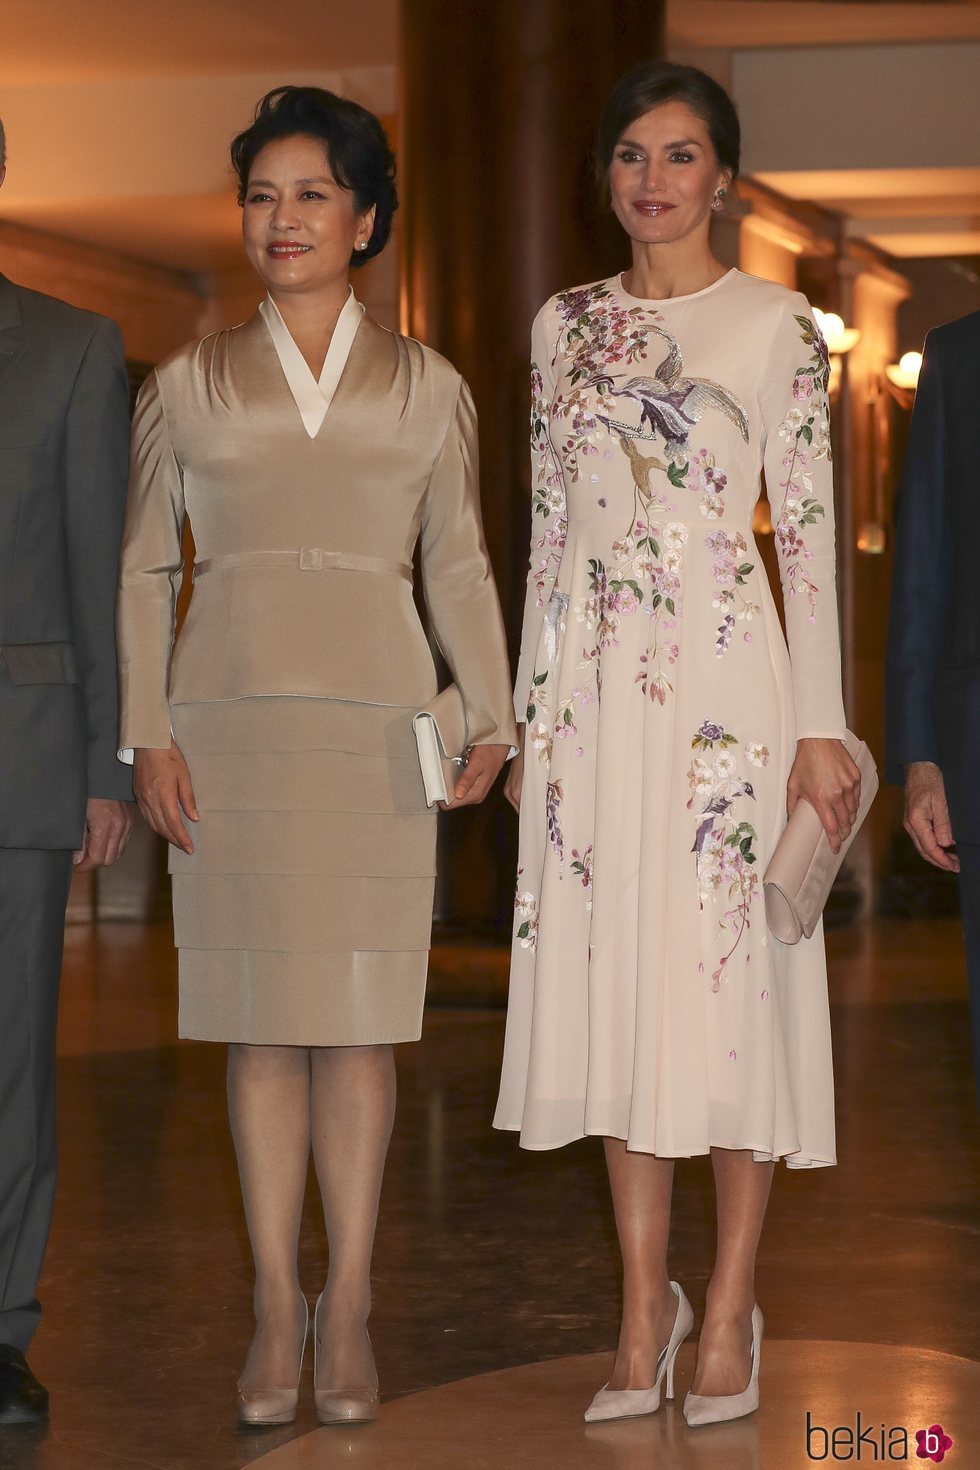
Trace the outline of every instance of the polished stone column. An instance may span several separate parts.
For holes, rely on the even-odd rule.
[[[403,329],[451,358],[473,388],[480,419],[482,495],[487,538],[515,655],[528,554],[528,352],[531,321],[540,305],[556,290],[602,277],[629,263],[627,242],[601,200],[592,172],[591,147],[602,102],[621,72],[662,52],[665,0],[601,0],[588,6],[563,0],[403,0],[401,26],[402,108],[400,153]],[[498,796],[477,812],[455,814],[444,821],[439,917],[469,924],[506,923],[513,887],[513,828]]]

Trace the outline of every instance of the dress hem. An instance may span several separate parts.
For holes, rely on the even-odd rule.
[[[626,1142],[628,1151],[649,1154],[654,1157],[668,1159],[706,1157],[714,1147],[730,1149],[734,1151],[752,1150],[755,1162],[785,1162],[787,1167],[799,1170],[837,1166],[837,1156],[830,1158],[809,1157],[804,1161],[795,1161],[799,1150],[774,1153],[766,1148],[759,1148],[750,1143],[711,1140],[702,1148],[680,1151],[659,1153],[649,1149],[631,1148],[628,1138],[623,1133],[598,1129],[587,1129],[550,1142],[530,1142],[520,1135],[519,1146],[526,1151],[543,1152],[563,1147],[585,1138],[602,1137],[618,1138]],[[497,1130],[521,1134],[521,1125],[495,1122],[491,1125]]]
[[[343,1040],[311,1038],[308,1034],[301,1039],[295,1039],[293,1034],[278,1035],[228,1034],[225,1027],[220,1034],[200,1034],[203,1028],[195,1028],[194,1032],[178,1029],[178,1039],[183,1040],[222,1044],[235,1044],[309,1047],[344,1047],[406,1044],[421,1041],[422,1031],[420,1026],[417,1031],[410,1035],[401,1034],[395,1035],[383,1034],[349,1037]]]

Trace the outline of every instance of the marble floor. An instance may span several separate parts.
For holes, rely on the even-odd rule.
[[[431,1005],[422,1043],[399,1050],[400,1104],[379,1223],[372,1326],[385,1400],[380,1424],[352,1431],[316,1428],[308,1365],[297,1423],[281,1430],[241,1431],[233,1420],[233,1386],[250,1332],[249,1266],[224,1111],[221,1048],[173,1041],[175,970],[167,927],[110,924],[69,929],[60,1044],[61,1178],[42,1294],[46,1312],[30,1361],[52,1392],[51,1422],[43,1429],[0,1429],[1,1470],[294,1470],[334,1466],[476,1470],[673,1466],[683,1470],[796,1470],[822,1458],[857,1463],[856,1415],[865,1431],[862,1461],[917,1464],[914,1431],[940,1422],[955,1442],[945,1461],[955,1470],[980,1467],[977,1120],[968,1068],[964,968],[955,924],[938,921],[857,926],[831,934],[840,1167],[807,1175],[778,1172],[759,1262],[759,1296],[767,1318],[760,1412],[740,1424],[688,1431],[676,1404],[645,1420],[585,1427],[580,1413],[605,1373],[617,1326],[616,1253],[599,1143],[588,1140],[552,1154],[527,1154],[488,1127],[501,1042],[505,954],[462,947],[435,952],[432,998],[464,992],[473,1006]],[[712,1254],[710,1172],[704,1159],[677,1168],[671,1268],[700,1311]],[[302,1278],[312,1300],[325,1274],[325,1247],[311,1187],[302,1240]],[[691,1382],[693,1346],[680,1359],[679,1392]],[[908,1434],[908,1456],[881,1451],[899,1447],[898,1431]],[[819,1452],[836,1427],[836,1456]]]

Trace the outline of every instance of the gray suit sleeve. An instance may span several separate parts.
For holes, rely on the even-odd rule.
[[[121,335],[115,323],[105,320],[95,329],[79,367],[68,408],[65,437],[65,519],[73,633],[86,715],[88,797],[133,800],[131,773],[116,760],[118,705],[114,620],[118,562],[125,503],[128,463],[128,387]]]

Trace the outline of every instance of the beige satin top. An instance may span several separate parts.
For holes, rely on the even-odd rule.
[[[269,328],[258,313],[247,322],[179,350],[152,373],[141,391],[134,420],[131,472],[118,605],[122,746],[169,747],[171,704],[267,695],[327,697],[392,705],[421,706],[437,691],[433,659],[412,598],[412,558],[419,540],[423,588],[433,633],[464,698],[470,742],[516,744],[504,631],[479,515],[476,416],[467,386],[447,360],[411,339],[389,332],[363,314],[338,383],[318,429],[311,436],[286,380]],[[191,520],[197,555],[189,613],[174,644],[175,607],[182,574],[181,538],[185,517]]]

